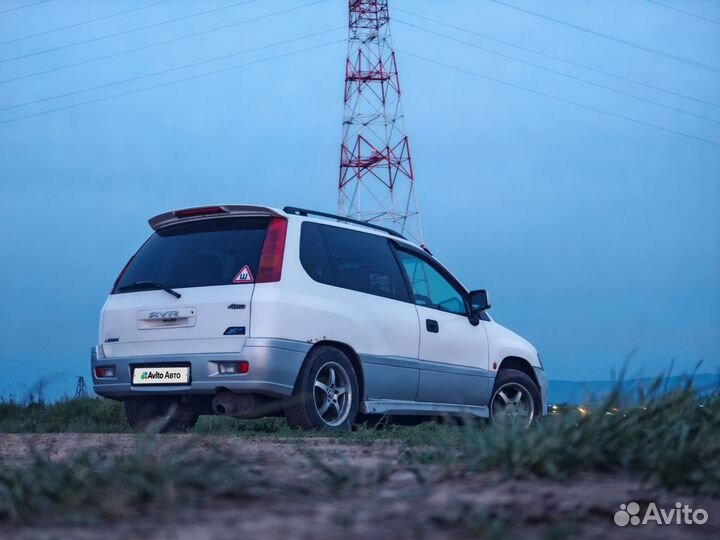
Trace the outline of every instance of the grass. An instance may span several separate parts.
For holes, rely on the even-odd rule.
[[[172,458],[155,452],[152,443],[149,439],[130,454],[86,451],[55,462],[37,453],[33,453],[31,460],[23,465],[14,464],[0,468],[0,520],[28,521],[39,516],[61,514],[66,521],[85,522],[99,518],[111,518],[126,515],[133,510],[156,510],[195,503],[206,498],[211,500],[249,496],[258,487],[259,481],[241,457],[224,455],[220,450],[208,454],[194,452],[195,446],[175,449]],[[220,467],[218,463],[228,463],[232,459],[233,467]]]
[[[42,401],[34,401],[24,404],[8,400],[0,401],[0,433],[64,433],[68,432],[89,433],[113,433],[129,431],[122,404],[108,400],[85,398],[78,399],[67,399],[49,404]]]
[[[331,438],[338,442],[371,445],[381,441],[395,443],[378,467],[377,482],[381,482],[400,466],[415,473],[420,482],[429,468],[445,471],[446,475],[465,475],[497,470],[510,475],[564,479],[594,473],[638,478],[649,485],[720,498],[720,391],[699,397],[689,385],[665,391],[660,380],[651,390],[630,402],[618,390],[593,409],[567,408],[526,428],[510,424],[488,426],[470,420],[463,425],[428,423],[413,427],[389,425],[359,427],[351,433],[305,432],[291,430],[281,418],[241,422],[221,417],[203,417],[181,451],[163,452],[157,445],[167,438],[147,436],[134,453],[86,452],[53,461],[38,454],[20,463],[0,464],[0,518],[26,519],[37,512],[105,516],[136,509],[211,499],[247,496],[251,486],[262,485],[262,479],[249,473],[260,465],[215,451],[210,435],[226,435],[243,438],[264,437],[296,444],[313,437]],[[25,406],[7,402],[0,403],[0,432],[128,432],[121,404],[109,401],[82,398],[53,404],[33,403]],[[334,486],[354,486],[358,481],[351,464],[330,464],[311,449],[301,451],[307,462]],[[195,451],[204,445],[213,447],[212,453]],[[110,502],[101,494],[114,493]]]
[[[468,424],[452,446],[406,449],[405,458],[409,463],[445,465],[453,470],[479,472],[497,470],[517,475],[527,474],[556,479],[562,479],[587,473],[619,474],[640,478],[649,485],[720,497],[720,391],[700,398],[689,385],[666,392],[662,391],[662,381],[658,381],[640,400],[628,405],[628,400],[615,391],[593,410],[579,408],[548,416],[528,429],[517,425],[504,425],[482,430]]]
[[[130,433],[131,429],[127,423],[122,403],[110,400],[91,398],[61,400],[55,403],[33,402],[24,405],[13,401],[0,401],[0,433]],[[283,418],[268,418],[241,421],[233,418],[218,416],[202,416],[191,433],[202,435],[231,435],[245,437],[259,437],[280,440],[319,437],[326,438],[330,436],[341,442],[345,441],[356,444],[373,444],[380,440],[410,444],[427,444],[438,438],[447,438],[452,430],[450,427],[435,423],[426,423],[412,428],[382,423],[378,429],[374,423],[361,426],[349,433],[305,432],[291,429]]]

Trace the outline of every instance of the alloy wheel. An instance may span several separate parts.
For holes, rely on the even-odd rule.
[[[529,426],[534,417],[534,401],[528,389],[516,382],[510,382],[501,386],[494,394],[491,405],[491,413],[494,421],[506,421],[514,423],[523,424]]]
[[[322,421],[329,427],[335,427],[341,425],[348,417],[352,402],[352,388],[349,375],[343,367],[337,362],[327,362],[321,366],[316,375],[313,387],[313,392],[315,407]]]

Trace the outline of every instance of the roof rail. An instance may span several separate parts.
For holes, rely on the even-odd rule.
[[[339,221],[367,227],[382,231],[393,236],[406,240],[407,240],[403,235],[392,229],[371,223],[351,218],[318,211],[311,210],[288,206],[285,206],[282,211],[291,214],[305,216],[314,216],[323,217]]]

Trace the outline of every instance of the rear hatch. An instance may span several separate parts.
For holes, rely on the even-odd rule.
[[[189,221],[175,220],[158,226],[150,220],[156,230],[130,261],[119,277],[103,309],[100,334],[104,355],[109,358],[153,355],[232,352],[242,350],[249,331],[251,300],[270,220],[278,220],[268,215],[239,216],[228,214],[204,219],[195,217]]]

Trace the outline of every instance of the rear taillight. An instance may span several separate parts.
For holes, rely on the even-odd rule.
[[[207,207],[202,207],[192,208],[175,211],[174,214],[177,218],[184,218],[197,216],[204,215],[211,215],[215,214],[226,213],[226,211],[223,207],[219,206],[209,206]]]
[[[115,366],[99,366],[95,368],[95,377],[99,379],[102,378],[114,378],[116,375],[116,371]]]
[[[260,283],[276,282],[280,280],[282,269],[287,227],[287,219],[276,217],[271,217],[263,246],[255,282]]]
[[[246,361],[240,361],[238,362],[220,362],[218,365],[218,372],[221,374],[244,374],[249,372],[249,363]]]

